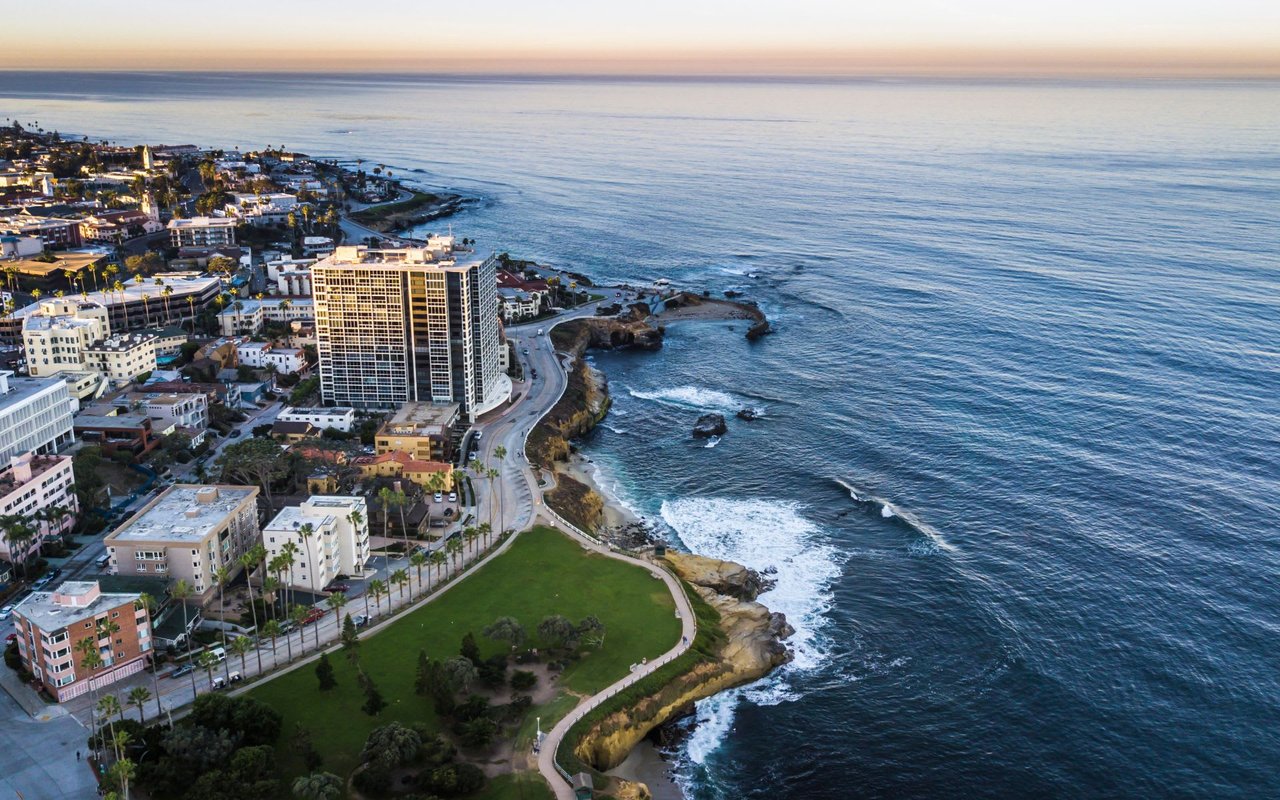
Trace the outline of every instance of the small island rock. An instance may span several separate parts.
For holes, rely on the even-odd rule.
[[[711,413],[700,416],[693,428],[693,436],[696,438],[705,438],[723,435],[727,429],[725,418],[720,414],[714,413]]]

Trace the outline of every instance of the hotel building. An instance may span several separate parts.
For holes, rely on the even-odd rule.
[[[469,421],[507,399],[512,385],[500,369],[496,258],[459,264],[454,258],[452,237],[434,237],[427,248],[372,249],[362,246],[344,246],[313,266],[312,274],[322,395],[325,403],[365,409],[395,409],[408,402],[458,403]]]

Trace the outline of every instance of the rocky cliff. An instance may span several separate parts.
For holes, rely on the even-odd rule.
[[[792,657],[782,641],[793,632],[782,614],[774,613],[754,599],[769,583],[758,574],[738,564],[692,555],[673,553],[666,556],[670,565],[719,616],[716,635],[703,630],[702,634],[714,642],[709,652],[655,691],[598,720],[574,746],[574,755],[598,769],[607,770],[622,762],[633,747],[658,725],[689,712],[695,702],[729,688],[757,680]]]

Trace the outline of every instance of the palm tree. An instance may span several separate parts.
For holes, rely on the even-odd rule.
[[[451,556],[454,569],[457,572],[458,564],[458,554],[463,550],[463,544],[461,539],[457,537],[453,537],[448,540],[446,544],[446,550]]]
[[[348,602],[347,596],[342,592],[335,592],[326,597],[326,603],[335,612],[335,622],[340,629],[342,624],[341,619],[341,610]]]
[[[484,471],[485,478],[487,476],[489,487],[489,506],[488,510],[489,514],[489,524],[492,529],[494,510],[498,503],[498,497],[494,490],[494,481],[500,474],[498,469],[494,468],[489,468]]]
[[[301,525],[298,532],[302,540],[307,552],[308,569],[310,577],[309,584],[310,591],[314,593],[320,590],[315,584],[315,561],[311,553],[311,540],[315,533],[315,529],[313,524],[309,522]]]
[[[430,554],[430,562],[435,567],[436,575],[436,585],[441,581],[441,567],[447,560],[446,554],[441,550],[437,549]]]
[[[422,591],[422,569],[428,562],[428,558],[426,554],[420,550],[415,550],[411,555],[409,561],[410,565],[414,567],[416,571],[419,591]],[[411,590],[411,598],[413,596]]]
[[[230,650],[240,657],[242,674],[247,671],[246,664],[246,657],[250,649],[255,649],[252,640],[247,636],[238,636],[230,642]]]
[[[386,582],[380,579],[375,579],[369,582],[368,592],[373,595],[375,601],[376,613],[381,614],[380,602],[383,595],[387,593],[387,586]]]
[[[256,614],[256,605],[254,599],[252,583],[252,575],[265,560],[267,552],[265,546],[257,544],[240,556],[239,561],[245,573],[253,622],[256,631],[258,627],[258,620]],[[261,650],[257,651],[259,672],[262,672]]]
[[[113,292],[119,294],[122,299],[121,306],[124,312],[125,326],[127,331],[130,327],[128,312],[128,304],[123,300],[125,293],[125,288],[123,282],[117,279],[113,283],[111,288]]]
[[[276,659],[276,645],[277,637],[282,634],[281,626],[278,621],[271,619],[264,624],[261,631],[262,635],[268,636],[271,641],[273,665]],[[291,659],[291,646],[290,648],[290,661]]]
[[[399,512],[402,536],[406,554],[410,553],[410,548],[407,527],[404,514],[404,509],[407,504],[407,494],[402,490],[398,488],[393,491],[394,503]]]
[[[161,295],[164,301],[165,315],[165,324],[168,325],[170,321],[170,297],[173,293],[173,287],[165,285],[161,291]]]
[[[198,659],[198,666],[206,670],[208,680],[211,686],[213,681],[212,673],[218,662],[215,656],[209,650],[205,650],[200,655]],[[190,674],[194,675],[194,671]]]
[[[289,577],[284,581],[287,598],[287,602],[292,605],[293,599],[293,586],[294,584],[292,570],[296,562],[296,558],[300,551],[296,543],[292,541],[287,541],[281,546],[282,563],[285,568],[285,574]]]
[[[276,602],[278,599],[277,594],[281,588],[281,584],[278,578],[272,575],[268,575],[263,578],[260,594],[264,602],[264,610],[269,611],[269,617],[273,620],[275,619],[277,610]],[[276,559],[272,559],[266,566],[269,571],[274,569],[273,565],[276,563]]]
[[[346,518],[355,531],[359,531],[364,522],[363,514],[357,509],[353,509]],[[363,573],[363,562],[357,562],[357,573]]]
[[[104,661],[101,655],[96,635],[79,640],[74,648],[81,653],[82,657],[80,665],[86,672],[86,678],[89,682],[91,697],[90,709],[91,717],[91,731],[95,737],[99,729],[96,723],[96,700],[93,696],[95,692],[94,685],[92,681],[93,673],[103,666]]]
[[[389,511],[391,506],[394,502],[394,493],[389,487],[382,487],[378,493],[378,500],[382,503],[384,514],[384,537],[390,539],[389,530]]]
[[[144,305],[144,327],[150,327],[149,308],[149,303],[150,295],[145,292],[141,294],[141,299]]]
[[[154,616],[156,601],[150,593],[142,592],[135,602],[135,609],[145,609],[154,631]],[[163,710],[160,704],[160,693],[158,685],[158,672],[159,662],[152,648],[151,662],[153,682],[157,705],[158,716]]]
[[[193,659],[192,643],[189,626],[187,600],[195,594],[192,585],[185,579],[178,579],[170,590],[170,595],[182,603],[183,613],[183,631],[189,662]],[[193,670],[190,674],[193,697],[197,694],[197,690]]]
[[[192,335],[194,336],[196,332],[196,313],[194,308],[195,296],[190,294],[186,297],[189,307]]]
[[[479,554],[475,546],[475,541],[480,537],[481,533],[480,529],[476,527],[468,527],[464,529],[463,534],[467,545],[471,547],[472,551],[473,564]],[[464,561],[465,563],[465,554]]]
[[[114,715],[122,713],[121,704],[115,695],[108,694],[98,698],[96,705],[96,709],[99,716],[107,721],[111,737],[114,745],[115,733],[114,723],[115,725]],[[117,760],[122,756],[118,750],[115,753]]]
[[[213,572],[213,577],[218,590],[219,606],[219,636],[221,645],[225,651],[227,645],[225,623],[224,588],[230,576],[229,570],[224,566],[219,566]],[[229,681],[230,674],[229,664],[224,660],[224,672]]]
[[[481,523],[478,529],[485,542],[485,549],[490,545],[490,536],[493,530],[489,523]]]
[[[398,569],[391,573],[388,580],[399,587],[401,600],[404,600],[404,586],[411,580],[406,569]]]
[[[300,634],[300,650],[305,653],[305,620],[309,612],[307,608],[300,604],[294,604],[290,610],[290,618],[299,630]]]
[[[140,686],[135,686],[128,692],[128,705],[135,706],[138,710],[140,723],[145,724],[144,707],[146,702],[151,699],[152,694],[146,687]]]

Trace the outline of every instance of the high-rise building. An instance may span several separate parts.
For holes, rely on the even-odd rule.
[[[73,413],[78,409],[78,402],[70,396],[66,382],[59,377],[43,378],[15,377],[12,371],[0,371],[0,460],[6,460],[13,456],[33,451],[40,454],[52,454],[73,442]]]
[[[512,386],[500,367],[495,258],[464,263],[456,260],[451,237],[432,237],[426,247],[378,249],[346,245],[312,266],[312,275],[322,396],[326,403],[365,409],[393,409],[407,402],[457,403],[470,421],[508,398]]]

